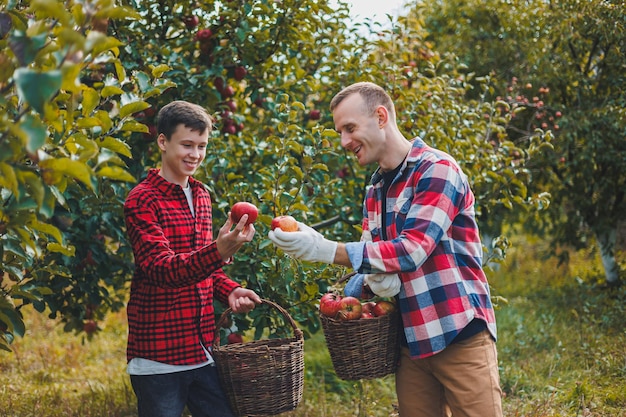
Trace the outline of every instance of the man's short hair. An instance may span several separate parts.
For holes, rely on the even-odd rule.
[[[351,95],[357,93],[363,97],[366,111],[368,115],[372,115],[380,105],[384,106],[389,112],[391,114],[395,116],[395,108],[391,98],[383,88],[371,82],[358,82],[343,89],[332,98],[330,105],[330,111],[333,112],[338,105],[346,98]]]

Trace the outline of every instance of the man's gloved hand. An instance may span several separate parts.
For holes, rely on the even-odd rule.
[[[368,285],[371,291],[375,294],[382,297],[392,297],[400,292],[401,284],[401,280],[397,274],[366,274],[363,281]]]
[[[306,261],[315,262],[321,262],[331,264],[334,262],[337,246],[337,242],[331,241],[326,239],[317,231],[301,222],[298,222],[298,231],[294,232],[285,232],[278,228],[269,232],[268,238],[278,247],[292,257]]]

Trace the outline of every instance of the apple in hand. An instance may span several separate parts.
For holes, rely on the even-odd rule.
[[[340,308],[337,314],[338,319],[346,321],[349,320],[355,320],[361,317],[362,310],[362,306],[360,300],[355,297],[348,296],[344,297],[340,300]]]
[[[320,302],[319,308],[321,313],[322,314],[328,317],[335,318],[341,307],[340,302],[342,298],[341,296],[335,293],[330,292],[325,294],[321,297]]]
[[[282,215],[274,218],[271,223],[271,230],[276,230],[274,229],[279,228],[285,232],[294,232],[298,230],[298,225],[296,220],[292,216],[286,215]]]
[[[372,314],[377,317],[385,315],[395,311],[396,307],[394,303],[385,300],[381,300],[381,301],[376,302],[372,309]]]
[[[231,215],[235,223],[238,223],[243,215],[246,214],[249,216],[246,222],[246,226],[250,225],[257,219],[258,215],[258,210],[256,206],[250,203],[246,202],[236,202],[231,208]]]

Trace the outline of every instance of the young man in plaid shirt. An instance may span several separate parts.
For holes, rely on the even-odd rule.
[[[371,83],[358,83],[345,88],[334,97],[330,106],[343,148],[355,155],[360,165],[377,164],[364,204],[363,236],[360,242],[340,243],[328,240],[307,225],[299,223],[299,231],[288,233],[276,228],[269,236],[276,245],[292,256],[306,261],[332,263],[353,267],[358,273],[346,284],[346,294],[358,296],[368,288],[379,296],[396,296],[403,321],[404,335],[396,381],[400,417],[444,417],[451,411],[453,416],[501,417],[502,410],[496,347],[496,322],[488,285],[482,266],[482,248],[474,211],[474,197],[465,175],[452,157],[427,145],[421,138],[407,140],[397,127],[395,109],[390,96],[380,87]]]
[[[180,417],[186,405],[194,417],[234,417],[220,384],[210,351],[216,330],[213,303],[214,297],[226,304],[236,313],[249,311],[262,301],[256,293],[229,279],[222,269],[243,244],[252,240],[255,233],[253,225],[245,226],[247,214],[235,226],[229,218],[219,231],[217,239],[213,241],[211,199],[205,185],[191,177],[204,159],[212,125],[210,117],[201,106],[182,101],[174,101],[159,110],[157,126],[158,132],[157,143],[161,153],[161,169],[150,169],[146,178],[129,193],[124,208],[127,230],[135,257],[135,269],[127,311],[129,328],[127,351],[128,371],[137,398],[139,417]]]

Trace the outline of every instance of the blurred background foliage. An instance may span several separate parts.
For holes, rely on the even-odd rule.
[[[225,271],[234,279],[288,309],[308,335],[317,332],[316,301],[347,269],[295,261],[276,251],[266,238],[272,216],[288,213],[317,228],[329,238],[348,241],[360,238],[361,204],[373,167],[361,167],[341,149],[328,108],[329,100],[343,87],[360,80],[376,81],[390,92],[397,106],[400,127],[407,138],[418,136],[458,158],[470,180],[477,196],[477,210],[490,265],[505,256],[509,244],[504,225],[524,221],[551,237],[561,237],[558,226],[579,237],[596,224],[582,215],[594,208],[624,208],[618,191],[611,206],[599,189],[588,190],[596,182],[620,191],[626,161],[618,133],[624,131],[623,95],[617,87],[623,76],[617,69],[624,65],[623,4],[593,10],[569,1],[554,5],[543,2],[523,2],[463,5],[453,1],[412,3],[406,15],[385,26],[372,22],[350,25],[348,5],[324,0],[137,1],[11,0],[0,6],[0,224],[2,281],[0,303],[1,347],[9,351],[12,338],[25,332],[21,311],[26,305],[65,322],[65,330],[93,336],[108,313],[123,310],[132,273],[132,254],[125,236],[122,205],[127,193],[159,160],[154,123],[159,108],[173,99],[189,100],[208,108],[216,122],[204,163],[197,175],[211,190],[216,228],[222,225],[232,203],[248,200],[261,209],[254,241],[242,249]],[[565,69],[578,62],[565,51],[588,45],[581,33],[596,36],[600,46],[585,55],[597,72],[613,70],[586,91],[580,84],[593,84],[593,69],[564,80]],[[238,327],[279,336],[287,329],[259,310],[237,320]],[[592,199],[571,200],[566,190],[592,193]],[[532,21],[533,33],[518,29],[527,19]],[[474,43],[474,39],[498,37],[499,42]],[[599,164],[611,156],[618,169]],[[569,26],[568,41],[555,34]],[[597,26],[584,24],[592,13]],[[603,212],[595,218],[617,218]]]

